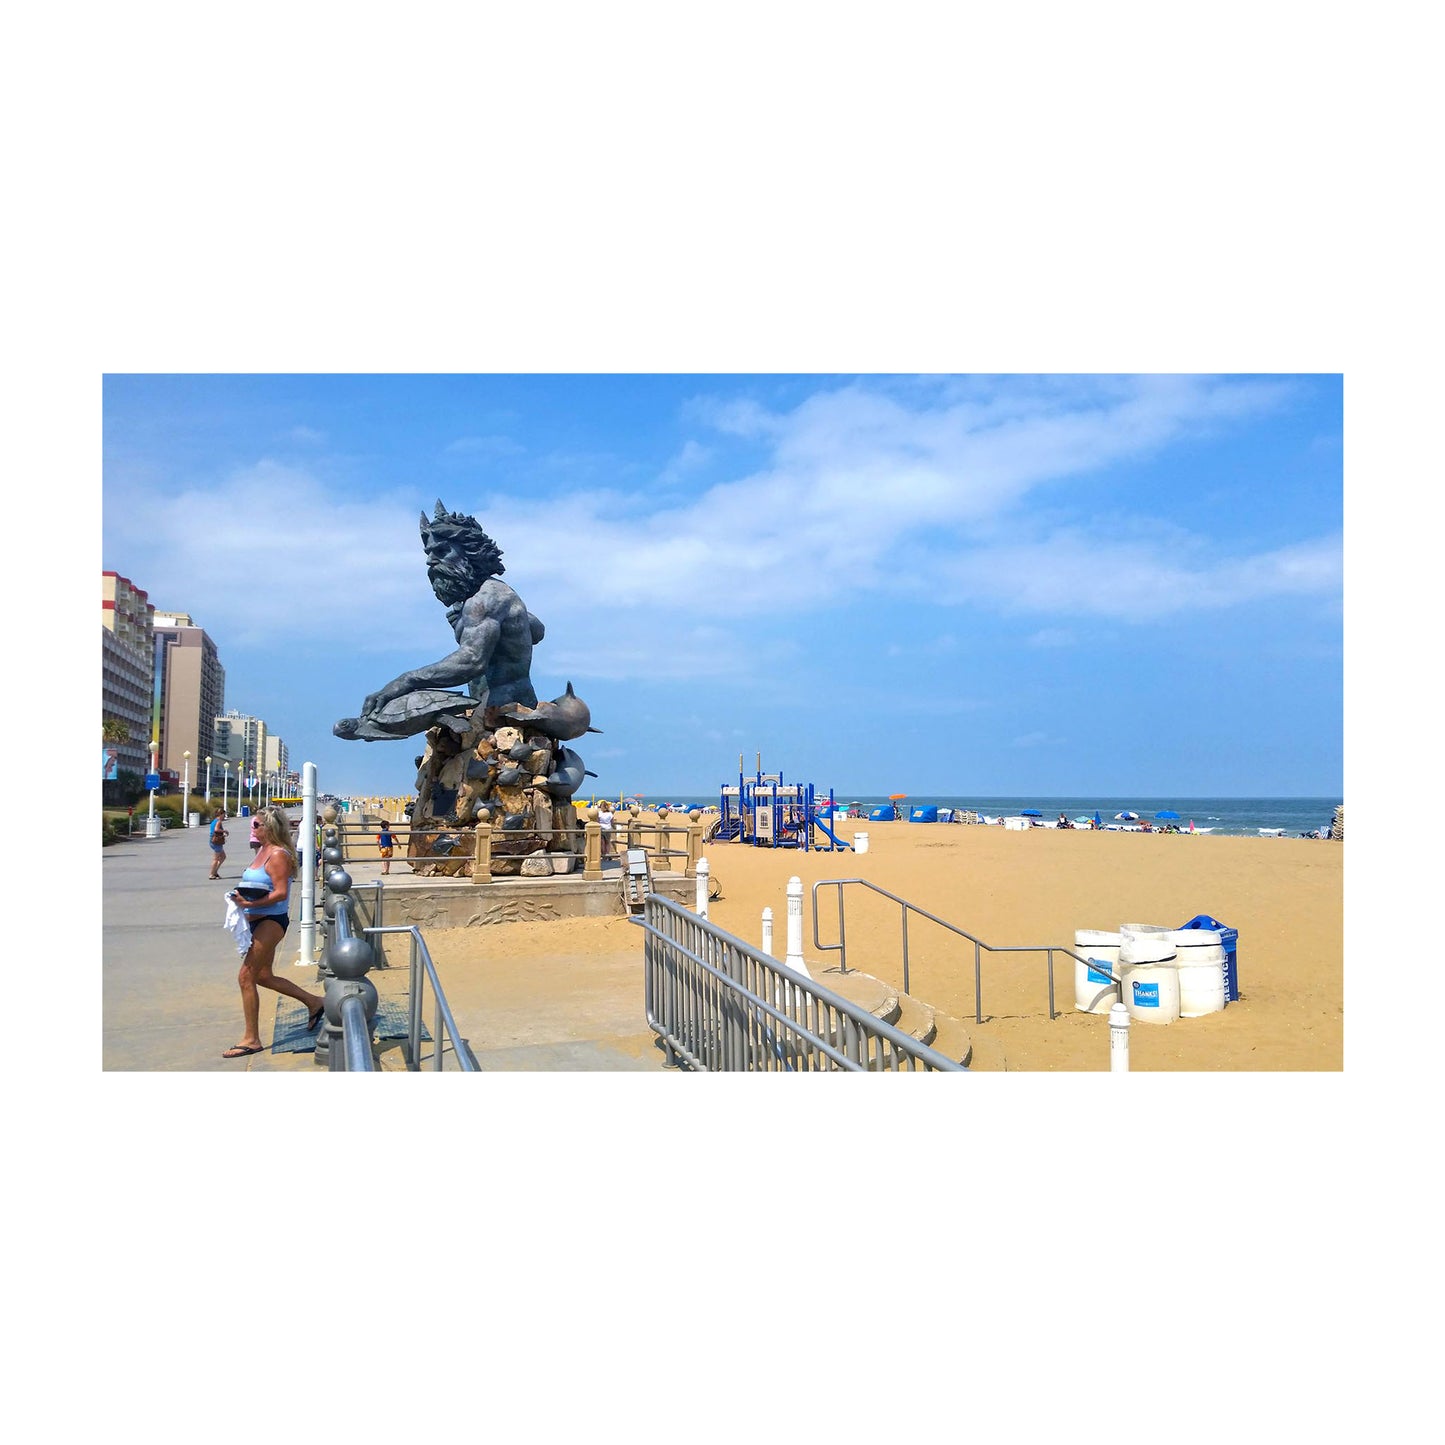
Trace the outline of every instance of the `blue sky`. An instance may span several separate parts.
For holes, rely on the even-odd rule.
[[[408,792],[417,743],[343,743],[329,729],[396,672],[444,656],[454,641],[426,579],[416,525],[437,499],[476,516],[504,550],[505,576],[548,627],[532,668],[539,697],[557,696],[570,680],[603,731],[578,745],[600,792],[710,793],[745,760],[845,794],[1339,795],[1342,787],[1342,384],[1339,376],[315,375],[108,375],[103,386],[103,566],[129,576],[162,609],[189,611],[217,642],[227,673],[227,705],[263,717],[330,792]]]

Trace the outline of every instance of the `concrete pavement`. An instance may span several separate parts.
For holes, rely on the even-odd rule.
[[[310,1053],[271,1053],[279,997],[284,1008],[296,1007],[292,1000],[262,989],[260,1023],[265,1052],[232,1061],[219,1057],[243,1032],[236,946],[222,926],[226,895],[251,857],[243,827],[234,827],[220,882],[209,881],[210,854],[206,827],[166,830],[156,839],[137,838],[102,848],[102,1065],[105,1070],[140,1071],[325,1072]],[[637,967],[590,975],[590,986],[579,990],[577,960],[537,959],[527,998],[510,1000],[499,1027],[497,998],[465,976],[441,977],[453,1014],[485,1071],[657,1071],[663,1067],[661,1050],[653,1048],[642,1010],[640,936]],[[312,992],[322,992],[315,966],[299,967],[300,921],[293,910],[291,926],[277,954],[276,972]],[[406,989],[406,968],[396,966],[371,973],[384,999]],[[403,1068],[399,1043],[383,1042],[378,1051],[384,1069]],[[379,863],[360,863],[349,870],[360,884],[379,874]],[[387,887],[405,888],[409,875],[404,868],[390,874]],[[299,878],[292,896],[299,902]]]

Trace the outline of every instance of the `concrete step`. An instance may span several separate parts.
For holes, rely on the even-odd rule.
[[[853,968],[844,975],[835,969],[815,968],[811,971],[819,983],[915,1038],[921,1043],[969,1067],[973,1067],[974,1045],[967,1026],[961,1021],[940,1013],[924,1001],[900,991],[883,981]],[[1001,1051],[993,1049],[986,1067],[1000,1071],[1006,1067]]]
[[[937,1033],[936,1012],[930,1006],[909,995],[899,995],[900,1010],[897,1017],[891,1021],[895,1027],[917,1039],[923,1045],[932,1046]]]

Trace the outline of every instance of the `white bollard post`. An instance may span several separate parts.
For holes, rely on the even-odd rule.
[[[805,972],[803,952],[803,886],[800,877],[792,876],[787,885],[787,949],[785,962],[788,967]]]
[[[317,768],[313,762],[305,762],[302,771],[302,819],[297,838],[297,849],[301,860],[300,916],[298,965],[304,967],[316,964],[316,926],[315,922],[316,886],[315,832],[317,820]]]
[[[765,907],[762,912],[762,951],[769,956],[773,956],[773,915],[771,907]]]
[[[696,881],[696,914],[704,919],[708,917],[708,897],[709,863],[705,857],[699,859],[697,866]]]
[[[1110,1072],[1129,1072],[1129,1031],[1131,1022],[1127,1007],[1124,1003],[1116,1003],[1111,1006],[1109,1018],[1110,1036]]]

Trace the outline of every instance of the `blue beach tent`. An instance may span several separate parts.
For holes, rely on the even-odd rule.
[[[938,808],[933,805],[915,807],[911,812],[910,822],[917,823],[936,823],[938,819]]]
[[[893,820],[895,817],[895,813],[891,805],[885,805],[873,809],[869,814],[870,820],[878,821]]]

